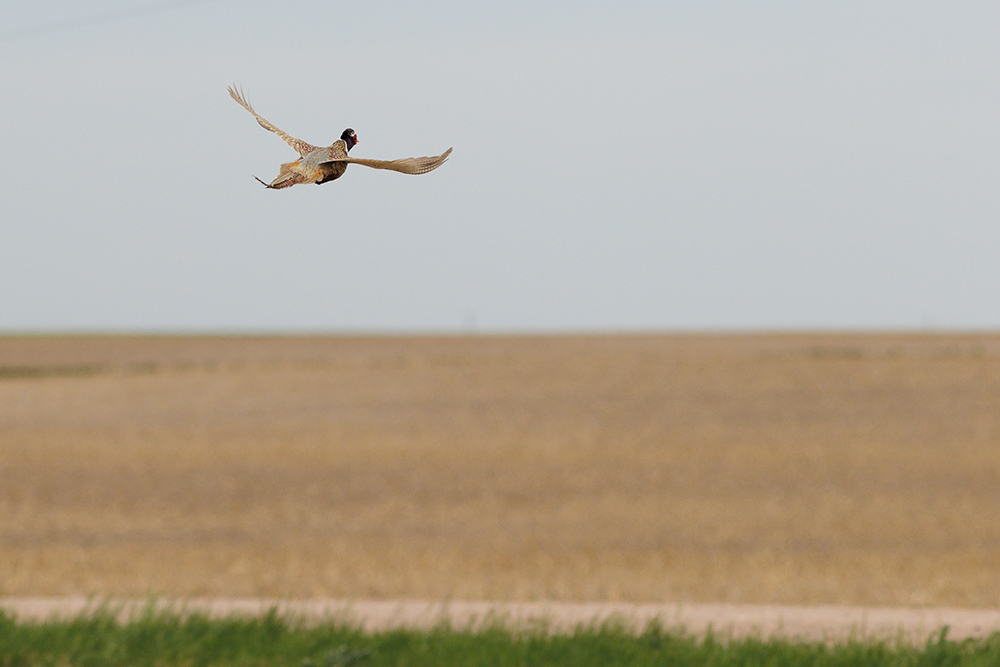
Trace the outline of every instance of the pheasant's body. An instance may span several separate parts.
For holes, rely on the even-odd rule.
[[[301,183],[312,183],[321,184],[338,178],[343,175],[351,162],[378,169],[387,169],[409,174],[422,174],[434,170],[446,161],[451,152],[451,147],[440,156],[417,158],[405,158],[391,161],[351,158],[347,153],[359,142],[353,128],[345,130],[338,141],[327,147],[317,147],[289,135],[258,115],[251,106],[234,88],[230,87],[229,92],[233,99],[253,115],[262,127],[277,134],[302,157],[294,161],[282,164],[278,176],[269,184],[257,179],[268,188],[277,189],[286,188]]]
[[[329,148],[317,149],[304,156],[292,162],[281,164],[279,175],[266,187],[274,189],[286,188],[299,183],[314,183],[318,184],[337,179],[346,172],[347,162],[327,160],[328,152],[338,144],[344,144],[342,139]],[[346,157],[346,148],[344,152]]]

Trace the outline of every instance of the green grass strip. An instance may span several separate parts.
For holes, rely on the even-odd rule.
[[[474,667],[733,666],[816,667],[832,666],[1000,666],[1000,633],[981,640],[949,641],[945,630],[920,647],[900,642],[852,640],[831,644],[748,638],[729,638],[710,633],[704,636],[687,635],[652,624],[638,635],[619,625],[583,626],[568,634],[550,633],[540,627],[518,633],[495,625],[473,630],[440,626],[430,630],[396,630],[368,632],[340,623],[307,624],[272,611],[261,616],[237,616],[214,620],[204,615],[150,611],[129,621],[119,621],[112,612],[97,610],[67,620],[19,621],[15,616],[0,611],[0,666],[184,666],[287,665],[297,667]]]

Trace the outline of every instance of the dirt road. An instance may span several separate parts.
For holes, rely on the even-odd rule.
[[[162,601],[158,603],[173,610],[200,612],[215,616],[255,614],[276,608],[280,613],[309,620],[334,619],[375,631],[398,627],[424,628],[444,622],[462,628],[501,621],[509,627],[520,628],[547,627],[555,631],[569,631],[578,626],[612,621],[640,630],[655,620],[664,626],[700,635],[710,629],[725,636],[785,637],[806,640],[835,640],[848,638],[899,639],[921,643],[947,626],[949,639],[979,638],[1000,631],[1000,610],[873,608],[838,606],[778,606],[714,604],[618,604],[596,603],[496,603],[484,601],[437,602],[413,600],[278,600],[235,598],[210,600]],[[100,605],[85,597],[45,598],[0,598],[0,607],[22,620],[39,620],[77,615]],[[114,601],[106,603],[126,617],[147,610],[148,601]]]

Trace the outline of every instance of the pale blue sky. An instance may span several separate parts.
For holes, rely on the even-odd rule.
[[[0,331],[318,331],[339,332],[840,329],[998,329],[1000,323],[1000,3],[982,2],[507,2],[481,7],[469,2],[192,2],[45,0],[6,7],[0,29],[0,274]],[[353,166],[339,181],[268,192],[251,175],[270,180],[294,153],[227,96],[228,84],[239,83],[262,116],[305,141],[327,145],[352,126],[361,139],[353,155],[386,159],[436,154],[453,145],[452,160],[432,174],[414,177]]]

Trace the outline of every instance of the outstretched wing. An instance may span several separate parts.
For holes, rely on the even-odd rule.
[[[330,155],[330,159],[324,159],[323,162],[341,162],[358,164],[377,169],[386,169],[408,174],[423,174],[431,171],[442,165],[448,158],[452,151],[451,147],[441,155],[432,157],[406,158],[389,161],[360,158],[342,157]]]
[[[276,134],[280,137],[291,147],[303,157],[310,153],[318,148],[284,132],[256,113],[252,107],[245,99],[242,94],[242,89],[238,94],[234,87],[230,86],[228,90],[232,98],[254,116],[258,123],[264,128]]]

